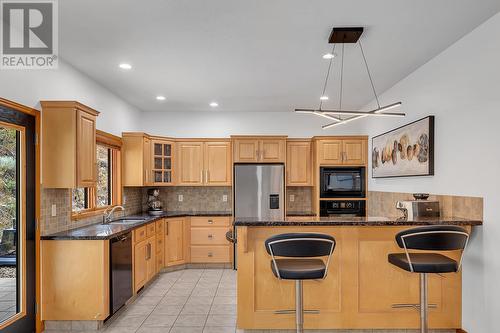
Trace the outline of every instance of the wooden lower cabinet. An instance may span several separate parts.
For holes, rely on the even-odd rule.
[[[188,260],[189,254],[189,219],[185,218],[169,218],[165,220],[165,237],[164,256],[165,266],[172,266],[181,264],[185,264]]]
[[[110,308],[109,289],[110,284],[109,277],[109,240],[41,240],[41,320],[103,320],[108,317]]]
[[[237,282],[238,312],[237,325],[239,329],[291,329],[295,327],[294,316],[276,314],[275,310],[294,309],[295,287],[293,281],[279,280],[273,275],[270,266],[270,257],[266,251],[264,244],[265,240],[273,235],[290,232],[318,232],[332,235],[336,240],[336,247],[328,269],[328,275],[325,280],[304,282],[304,308],[314,310],[320,310],[321,314],[305,314],[305,329],[417,329],[419,325],[419,312],[412,308],[393,308],[397,304],[419,304],[419,275],[404,271],[388,263],[387,259],[388,253],[400,253],[404,251],[395,244],[395,236],[398,232],[413,227],[347,227],[323,227],[305,226],[299,230],[295,227],[238,227],[238,273]],[[429,310],[429,323],[431,329],[461,329],[461,273],[429,276],[429,303],[437,306]],[[445,254],[458,260],[460,255],[459,251],[452,251]]]
[[[191,228],[190,249],[191,255],[189,260],[193,263],[228,263],[231,261],[230,256],[231,248],[229,243],[224,236],[230,227],[231,217],[191,217]]]
[[[156,234],[148,235],[150,236],[143,240],[144,229],[147,235],[150,230],[154,230],[155,223],[154,222],[142,227],[134,230],[134,266],[133,270],[134,274],[134,293],[138,291],[154,277],[158,271],[157,269],[156,250]]]
[[[164,219],[162,219],[156,222],[156,271],[159,272],[164,268],[165,264],[164,260],[165,246],[165,239],[164,226],[165,222]]]

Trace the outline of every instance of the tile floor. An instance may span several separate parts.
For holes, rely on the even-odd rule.
[[[189,333],[193,332],[206,333],[223,333],[236,331],[236,272],[228,269],[190,269],[186,270],[166,273],[161,274],[140,296],[121,313],[108,324],[104,331],[106,333],[126,333],[130,332],[145,333]]]

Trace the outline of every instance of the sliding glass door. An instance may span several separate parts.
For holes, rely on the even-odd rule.
[[[0,102],[0,331],[5,332],[35,332],[35,200],[36,196],[35,179],[35,117],[4,106]]]

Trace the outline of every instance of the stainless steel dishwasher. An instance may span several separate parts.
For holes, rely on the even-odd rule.
[[[110,281],[110,314],[112,315],[122,307],[133,295],[132,274],[132,235],[131,232],[111,239],[110,246],[110,268],[111,272]]]

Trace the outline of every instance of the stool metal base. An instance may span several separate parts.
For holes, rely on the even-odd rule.
[[[299,333],[303,333],[304,329],[303,327],[304,323],[303,299],[303,281],[301,280],[297,280],[295,281],[296,289],[296,298],[295,302],[296,318],[296,332]]]

